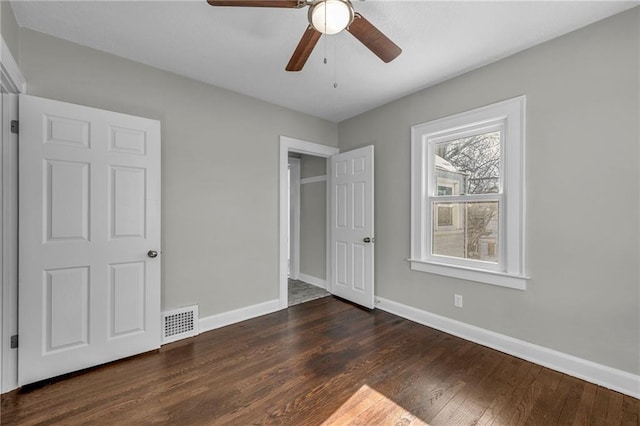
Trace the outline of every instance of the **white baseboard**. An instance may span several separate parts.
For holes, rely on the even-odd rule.
[[[269,301],[245,307],[222,313],[200,318],[199,322],[200,332],[201,333],[219,328],[239,322],[274,312],[280,310],[279,299],[275,299]]]
[[[306,274],[300,273],[299,276],[299,280],[315,286],[319,287],[323,289],[326,289],[326,280],[312,276]]]
[[[380,309],[418,323],[514,356],[619,392],[640,399],[640,375],[636,375],[551,349],[497,333],[396,302],[376,296],[376,307]]]

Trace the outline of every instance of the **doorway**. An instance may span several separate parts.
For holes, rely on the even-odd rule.
[[[327,159],[319,156],[290,152],[288,159],[289,181],[289,247],[288,306],[292,306],[326,296],[330,294],[326,289],[326,227],[327,198],[326,194],[327,182]]]
[[[280,136],[280,143],[280,240],[279,291],[280,309],[288,308],[289,302],[289,262],[290,256],[289,252],[290,216],[289,179],[289,158],[291,154],[301,157],[303,155],[320,158],[314,161],[322,162],[314,165],[314,171],[319,167],[324,167],[324,177],[326,186],[327,164],[325,159],[340,152],[337,148],[305,141],[284,136]],[[326,243],[328,227],[325,215],[325,225],[318,235],[325,240],[325,248],[324,265],[318,266],[324,269],[324,277],[330,277],[326,259],[328,259],[328,247]],[[304,274],[304,266],[298,277],[313,281],[313,275]],[[325,194],[325,210],[328,205],[328,198]],[[302,185],[314,183],[312,178]],[[317,262],[313,270],[317,271]],[[325,279],[322,285],[329,281]],[[327,289],[330,293],[331,288]],[[308,176],[313,178],[316,176]]]

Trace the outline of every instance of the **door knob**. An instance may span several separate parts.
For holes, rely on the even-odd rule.
[[[156,258],[158,256],[158,252],[153,250],[149,250],[151,251],[148,251],[147,256],[150,258]]]
[[[370,243],[375,241],[375,239],[374,238],[366,237],[363,239],[364,244],[365,243]]]

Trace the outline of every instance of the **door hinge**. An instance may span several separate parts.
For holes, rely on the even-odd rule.
[[[19,121],[17,120],[11,120],[10,125],[10,127],[11,133],[18,134],[19,132]]]
[[[11,349],[15,349],[18,348],[18,335],[12,335],[10,339],[10,347]]]

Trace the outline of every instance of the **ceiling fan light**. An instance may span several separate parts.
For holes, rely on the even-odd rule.
[[[309,20],[314,29],[322,33],[331,35],[338,33],[348,27],[353,20],[354,16],[354,12],[350,3],[345,0],[318,0],[309,8]]]

